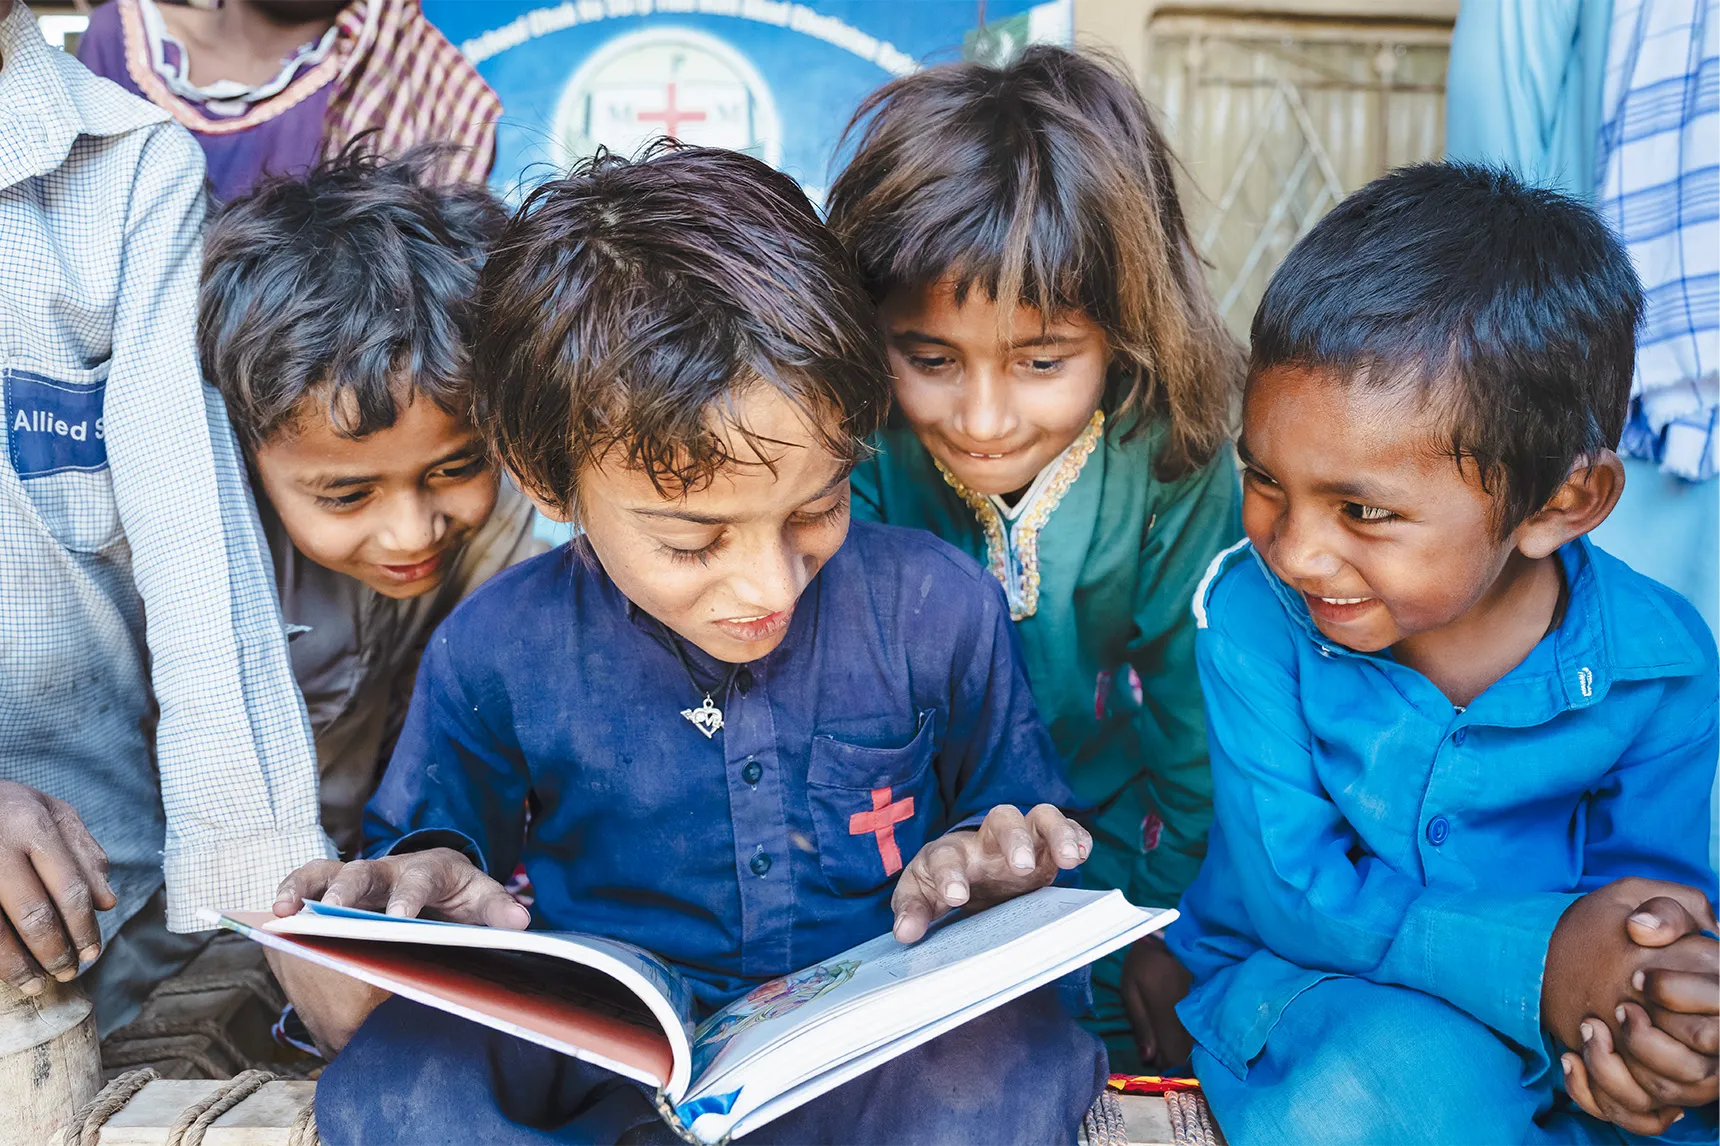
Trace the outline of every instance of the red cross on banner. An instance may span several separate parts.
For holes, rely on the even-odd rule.
[[[914,800],[911,796],[892,803],[892,787],[871,789],[872,811],[852,814],[850,821],[850,835],[875,834],[886,877],[893,875],[902,870],[903,864],[901,855],[895,840],[894,826],[912,817],[914,813]]]
[[[681,109],[677,101],[677,85],[671,81],[666,86],[666,106],[658,111],[638,113],[636,118],[642,122],[662,122],[664,135],[679,138],[679,130],[681,123],[701,122],[707,119],[707,112],[701,110]]]

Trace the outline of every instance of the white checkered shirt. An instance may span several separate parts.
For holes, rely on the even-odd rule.
[[[198,907],[262,908],[286,872],[329,851],[318,821],[315,761],[302,701],[294,685],[265,545],[220,398],[201,382],[194,351],[195,300],[204,206],[202,153],[187,131],[43,42],[32,14],[20,2],[0,27],[0,380],[6,423],[0,458],[0,775],[70,801],[110,856],[119,906],[102,918],[106,938],[166,880],[170,928],[194,931]]]
[[[1623,440],[1623,452],[1660,461],[1664,470],[1695,481],[1714,477],[1717,467],[1716,444],[1720,423],[1720,6],[1713,0],[1615,0],[1597,155],[1596,205],[1622,236],[1645,288],[1646,310],[1633,383],[1631,417]]]

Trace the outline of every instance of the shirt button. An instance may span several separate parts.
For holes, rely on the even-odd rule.
[[[763,877],[770,869],[773,862],[770,855],[760,852],[752,857],[749,864],[751,870],[754,874]]]
[[[1450,834],[1450,826],[1448,820],[1442,816],[1437,816],[1428,822],[1426,829],[1426,838],[1433,846],[1438,846],[1444,843]]]
[[[754,684],[754,677],[750,670],[744,667],[738,670],[735,679],[736,689],[743,698],[749,693]]]
[[[1464,743],[1467,737],[1467,727],[1460,727],[1452,733],[1451,738],[1453,745],[1460,746]]]
[[[756,759],[749,757],[741,773],[743,780],[750,785],[757,785],[762,776],[762,767]]]

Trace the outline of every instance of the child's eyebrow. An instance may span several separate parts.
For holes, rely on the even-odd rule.
[[[641,515],[683,521],[694,524],[707,525],[724,525],[733,523],[734,518],[720,515],[703,514],[674,508],[634,507],[630,511]],[[844,469],[820,491],[805,501],[816,501],[833,493],[850,478],[849,470]]]
[[[923,343],[934,344],[954,348],[955,344],[948,340],[917,330],[892,331],[891,337],[894,341],[904,343]]]
[[[383,480],[379,474],[366,474],[335,477],[318,477],[306,483],[313,488],[332,490],[373,483]],[[467,443],[432,461],[427,468],[433,469],[476,453],[481,448],[475,443]]]

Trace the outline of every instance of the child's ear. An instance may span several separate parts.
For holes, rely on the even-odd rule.
[[[572,519],[572,514],[567,508],[545,499],[533,491],[532,488],[510,473],[515,483],[539,512],[549,520],[560,523],[569,523]]]
[[[1623,491],[1625,475],[1622,463],[1614,451],[1608,449],[1578,460],[1562,483],[1543,507],[1523,522],[1515,531],[1518,550],[1531,559],[1545,558],[1568,542],[1591,531],[1602,523],[1615,507]]]

